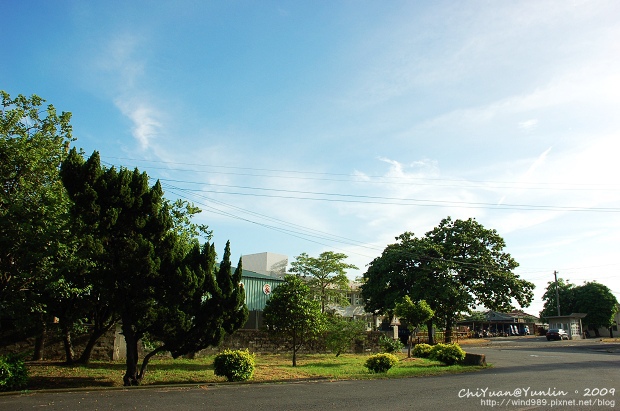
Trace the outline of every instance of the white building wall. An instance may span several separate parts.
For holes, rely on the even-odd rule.
[[[278,277],[283,277],[286,273],[288,262],[288,256],[274,253],[266,252],[262,253],[242,255],[242,261],[243,269],[256,272],[262,274]]]

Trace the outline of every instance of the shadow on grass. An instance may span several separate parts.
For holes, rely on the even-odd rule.
[[[56,377],[36,376],[30,378],[28,383],[27,388],[32,390],[49,389],[78,388],[101,387],[110,387],[118,385],[111,381],[101,379],[94,377],[66,377],[68,376]],[[120,385],[122,385],[122,378],[120,378]]]
[[[172,371],[172,370],[185,371],[189,372],[194,371],[202,371],[213,370],[214,368],[212,364],[198,364],[182,363],[178,364],[172,363],[162,363],[164,364],[156,363],[150,363],[148,366],[148,370]]]
[[[147,365],[148,370],[154,370],[171,371],[175,370],[182,371],[200,371],[213,370],[213,364],[195,363],[189,363],[185,362],[179,363],[169,362],[163,363],[155,362],[151,362]],[[80,367],[90,369],[110,370],[112,371],[116,370],[123,371],[126,369],[126,364],[122,363],[92,363],[87,365],[76,365]],[[141,362],[138,363],[138,368],[141,368]]]
[[[312,362],[304,364],[303,364],[296,366],[299,368],[342,368],[344,364],[340,364],[331,362]]]

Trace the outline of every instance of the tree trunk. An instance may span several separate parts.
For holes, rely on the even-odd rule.
[[[432,331],[433,331],[433,321],[432,319],[427,322],[428,336],[428,343],[431,345],[435,344],[434,343],[434,339]]]
[[[34,349],[32,360],[35,361],[39,361],[43,360],[43,353],[46,337],[46,324],[41,318],[40,328],[39,333],[35,340],[35,344]]]
[[[411,358],[412,340],[412,335],[409,335],[408,340],[408,352],[407,357],[410,358]]]
[[[143,379],[146,372],[148,363],[151,357],[160,352],[162,352],[166,350],[165,346],[160,346],[146,355],[144,359],[138,376],[138,380],[139,382]]]
[[[293,332],[293,353],[292,366],[295,367],[296,367],[296,354],[298,347],[297,349],[296,338],[296,334],[297,333]]]
[[[140,381],[138,373],[138,339],[132,327],[124,322],[122,327],[123,333],[126,343],[126,372],[123,378],[124,386],[136,386],[140,384]]]
[[[66,360],[66,364],[74,364],[74,352],[72,344],[71,331],[67,325],[63,325],[62,329],[63,333],[63,343],[65,351]]]
[[[117,322],[111,322],[111,323],[102,327],[95,327],[92,331],[88,341],[80,357],[76,362],[82,364],[88,364],[94,347],[98,340],[114,326]]]
[[[444,337],[444,342],[447,343],[451,343],[452,341],[452,333],[453,319],[449,316],[446,320],[446,327]]]

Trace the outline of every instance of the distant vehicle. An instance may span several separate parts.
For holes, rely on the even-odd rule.
[[[570,338],[569,337],[568,333],[564,330],[560,328],[561,329],[549,329],[546,334],[547,341],[548,340],[564,340],[564,339],[568,340]]]

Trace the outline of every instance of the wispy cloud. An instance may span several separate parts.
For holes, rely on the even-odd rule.
[[[143,102],[137,102],[121,98],[115,99],[115,104],[125,116],[126,116],[133,122],[132,133],[133,137],[137,140],[141,149],[144,150],[151,148],[153,141],[161,131],[163,124],[157,119],[161,117],[156,110]]]
[[[101,76],[98,79],[107,89],[103,91],[118,93],[125,90],[135,89],[138,85],[140,79],[145,75],[146,67],[146,59],[140,56],[140,51],[144,44],[144,39],[140,36],[133,33],[126,32],[114,35],[105,42],[99,53],[95,56],[92,69]]]
[[[533,130],[538,124],[538,120],[536,119],[530,119],[521,122],[520,121],[518,125],[519,129],[529,132]]]

